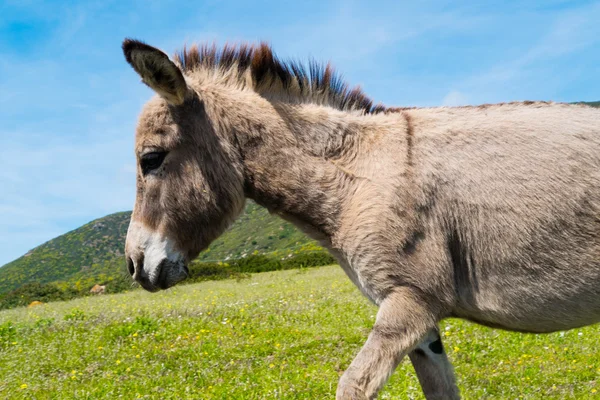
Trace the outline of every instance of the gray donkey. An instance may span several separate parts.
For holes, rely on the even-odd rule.
[[[600,322],[600,110],[588,106],[530,102],[450,108],[388,108],[374,104],[358,89],[350,89],[328,66],[280,61],[266,44],[251,46],[193,46],[171,58],[154,47],[129,39],[122,44],[126,60],[157,95],[144,106],[136,132],[137,195],[126,242],[127,265],[133,278],[149,291],[169,288],[188,276],[187,265],[238,217],[247,197],[294,224],[328,248],[357,288],[379,307],[375,324],[364,346],[339,381],[336,399],[373,399],[405,355],[411,359],[427,399],[459,399],[453,371],[442,345],[437,325],[445,317],[460,317],[488,326],[524,332],[553,332]]]

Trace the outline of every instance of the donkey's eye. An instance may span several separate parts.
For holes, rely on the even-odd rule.
[[[161,166],[162,163],[168,152],[151,152],[145,154],[141,156],[140,163],[141,168],[144,175],[151,171],[156,169]]]

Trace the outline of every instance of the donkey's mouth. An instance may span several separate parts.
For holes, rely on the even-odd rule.
[[[150,285],[146,286],[140,282],[145,289],[152,292],[160,290],[165,290],[173,286],[189,277],[189,270],[186,264],[180,263],[174,263],[167,260],[160,263],[152,277],[146,282]]]
[[[156,292],[160,290],[160,288],[156,285],[156,281],[150,279],[150,278],[143,270],[139,272],[136,272],[133,278],[136,282],[140,284],[141,287],[147,291],[152,292]]]
[[[160,290],[160,287],[159,287],[150,281],[150,279],[146,276],[139,275],[134,277],[134,280],[138,283],[139,283],[141,287],[147,291],[154,293]]]
[[[165,290],[188,278],[190,273],[189,268],[183,260],[178,260],[174,261],[167,258],[162,259],[157,265],[152,263],[144,262],[144,257],[136,264],[132,259],[128,257],[128,268],[134,280],[140,284],[144,289],[150,292],[156,292],[160,290]]]

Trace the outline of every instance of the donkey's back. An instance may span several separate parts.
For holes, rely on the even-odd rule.
[[[484,324],[525,331],[543,332],[576,327],[600,321],[600,109],[583,106],[556,104],[520,104],[429,110],[417,110],[412,113],[415,132],[415,157],[424,193],[424,199],[435,207],[429,217],[441,222],[450,255],[457,298],[454,315],[474,320]]]

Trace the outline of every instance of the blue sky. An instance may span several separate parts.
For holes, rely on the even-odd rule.
[[[230,1],[62,1],[0,0],[0,239],[0,266],[43,242],[106,214],[131,209],[134,199],[134,176],[133,137],[137,114],[151,94],[125,62],[119,48],[124,36],[141,39],[171,54],[185,44],[206,41],[269,41],[280,56],[331,61],[351,84],[360,84],[371,97],[388,105],[419,106],[470,104],[529,99],[563,101],[600,100],[600,1],[417,1]]]

